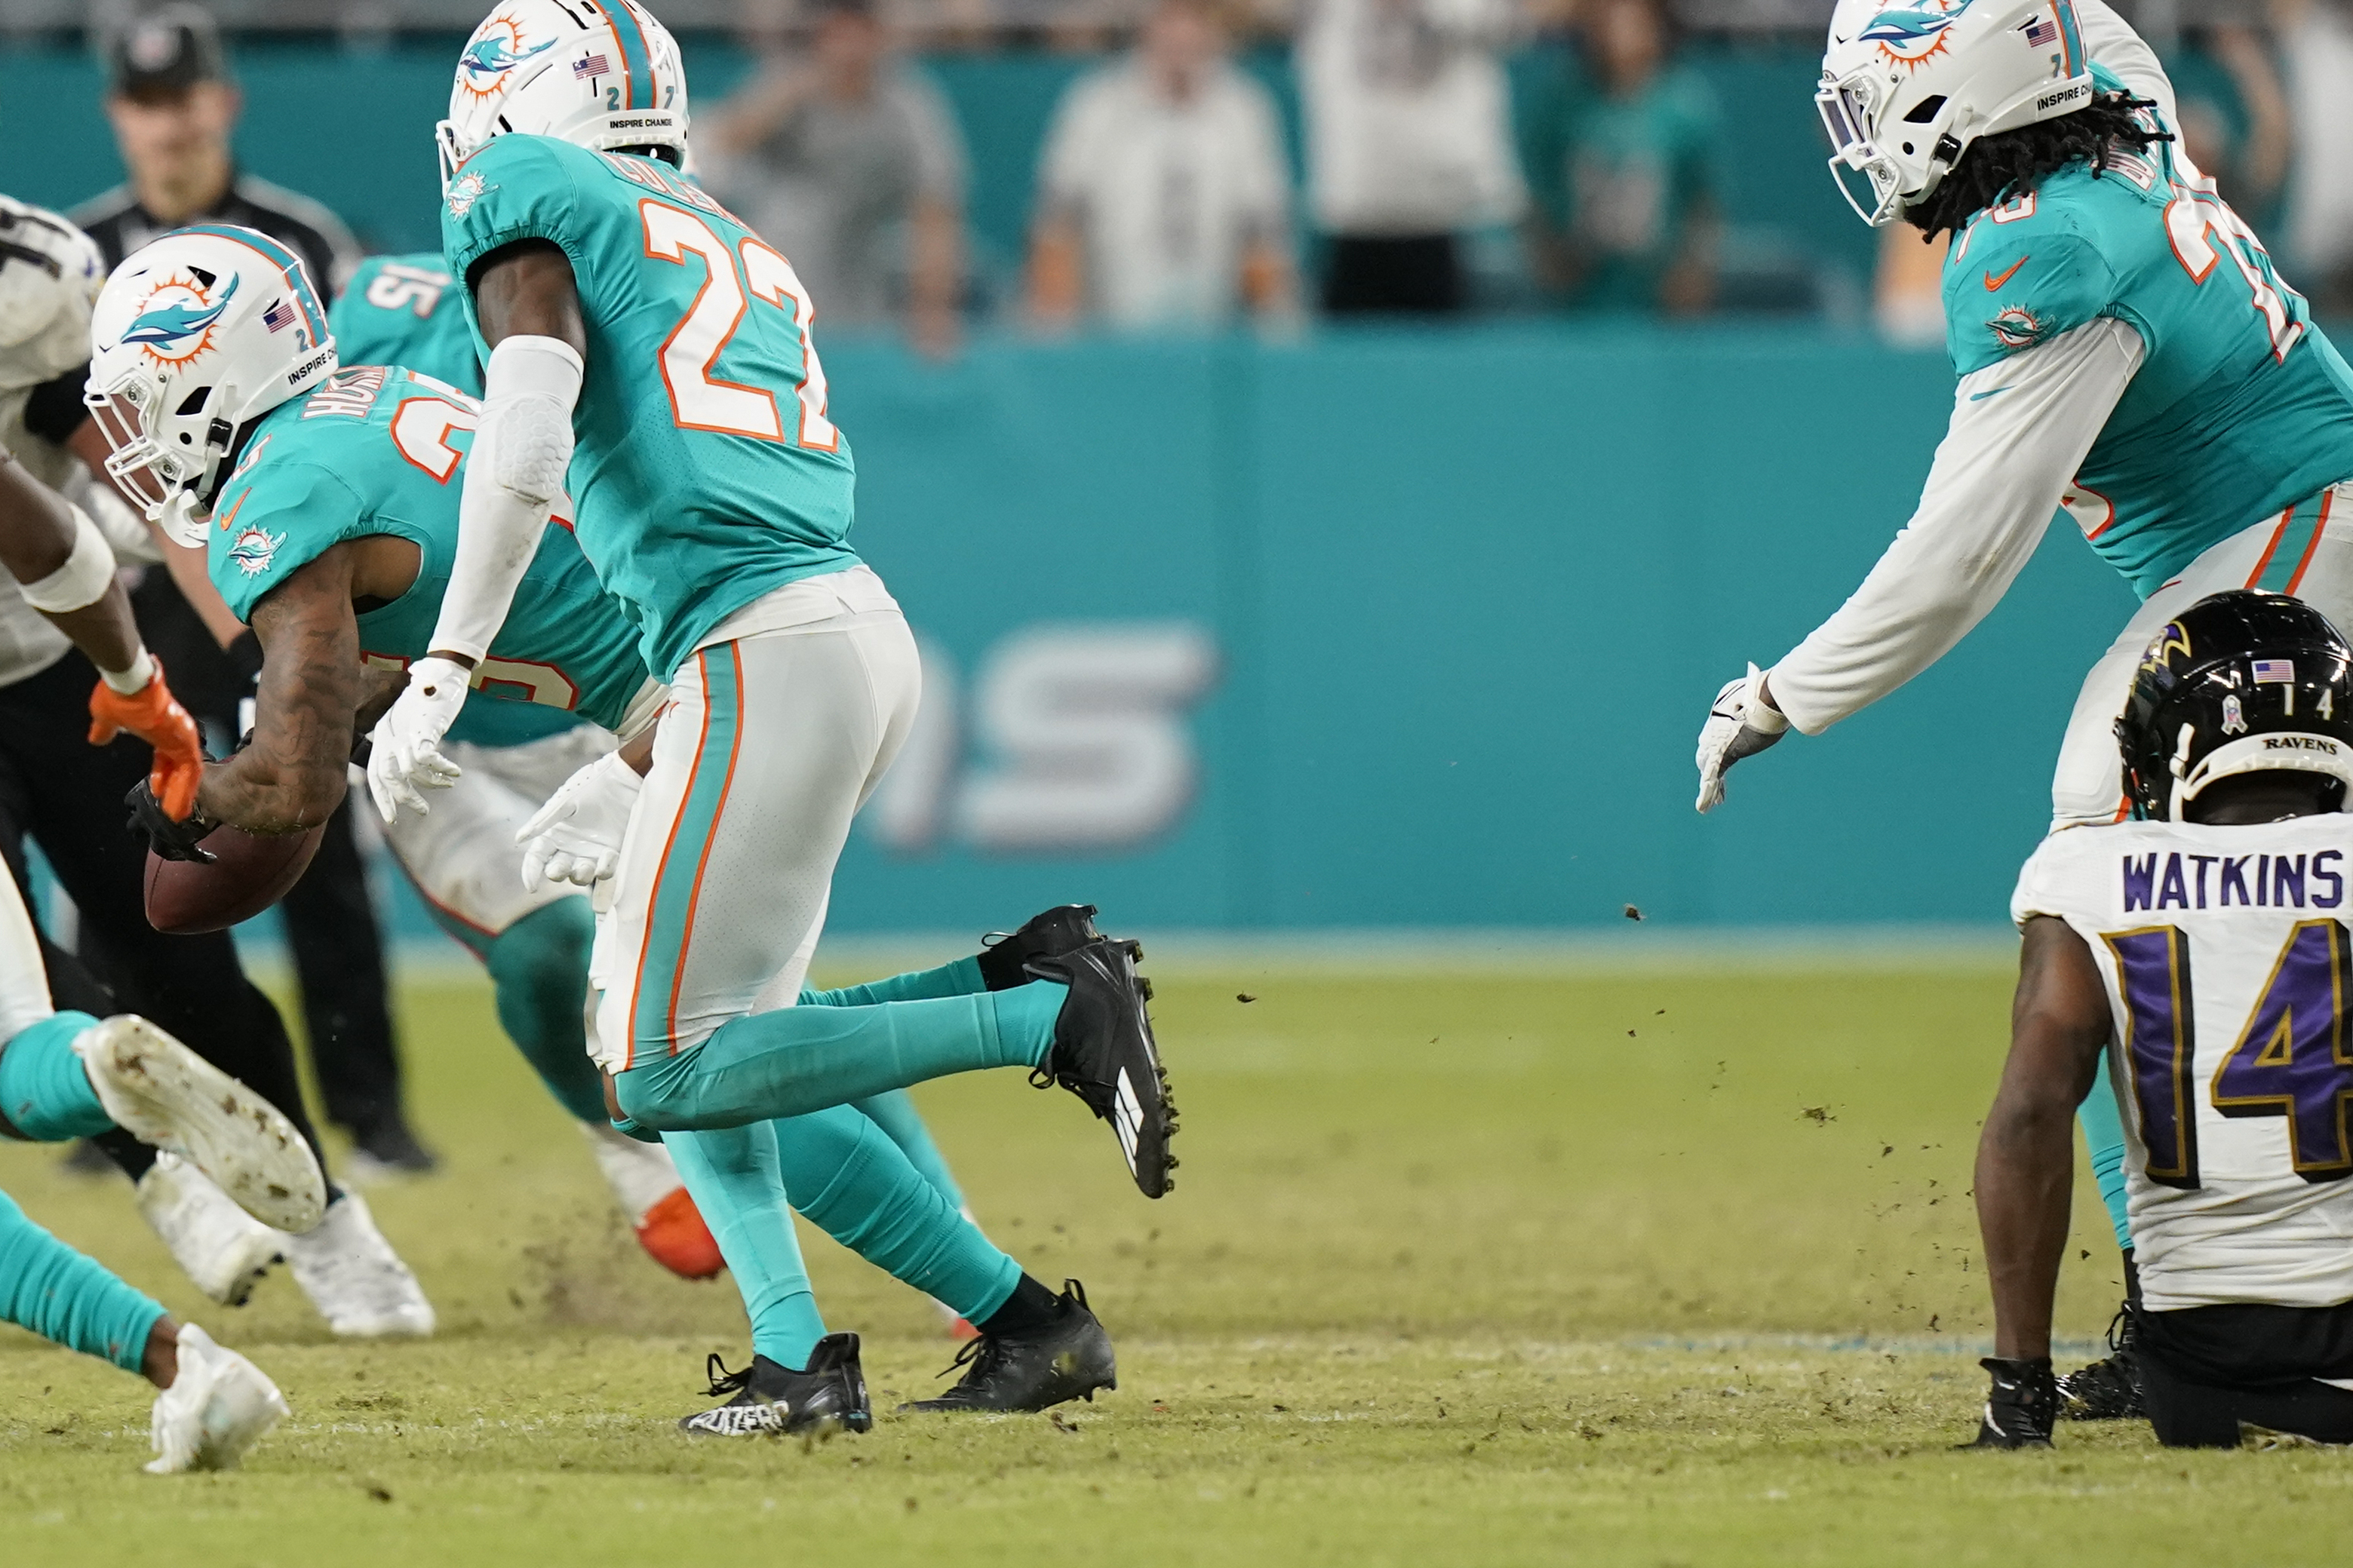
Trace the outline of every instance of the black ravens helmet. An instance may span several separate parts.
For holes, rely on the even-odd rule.
[[[2269,593],[2236,589],[2201,598],[2163,628],[2146,651],[2116,731],[2123,753],[2123,784],[2137,819],[2173,820],[2208,785],[2223,777],[2269,769],[2314,773],[2337,780],[2335,809],[2344,808],[2346,785],[2353,783],[2353,646],[2323,615],[2301,600]]]

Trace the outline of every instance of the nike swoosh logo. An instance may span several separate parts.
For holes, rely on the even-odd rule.
[[[2004,386],[1971,395],[1968,401],[1974,402],[1983,400],[2012,389],[2010,386]]]
[[[1989,272],[1983,275],[1984,287],[1988,292],[1997,291],[2008,282],[2030,258],[2023,257],[1998,277]]]

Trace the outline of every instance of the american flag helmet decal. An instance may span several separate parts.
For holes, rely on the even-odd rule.
[[[571,73],[576,78],[584,79],[610,73],[609,58],[602,53],[587,56],[574,63]]]
[[[274,333],[296,323],[300,314],[289,300],[281,297],[269,304],[262,312],[261,321],[269,331]]]
[[[2259,658],[2252,661],[2253,679],[2256,684],[2272,683],[2293,684],[2295,679],[2294,661],[2286,658]]]

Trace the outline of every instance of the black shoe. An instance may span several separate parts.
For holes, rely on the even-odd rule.
[[[987,990],[1008,990],[1031,981],[1026,966],[1034,960],[1063,955],[1103,939],[1092,922],[1098,909],[1092,905],[1073,904],[1051,908],[1032,918],[1016,931],[986,933],[978,961]],[[1124,942],[1133,961],[1141,963],[1144,950],[1140,942]]]
[[[59,1171],[75,1176],[94,1177],[114,1173],[118,1168],[104,1148],[91,1139],[76,1140],[70,1152],[58,1164]]]
[[[2108,1329],[2107,1339],[2111,1355],[2057,1379],[2060,1418],[2082,1421],[2137,1418],[2146,1415],[2137,1363],[2137,1310],[2129,1299],[2118,1310]]]
[[[733,1394],[724,1405],[681,1419],[680,1429],[692,1436],[830,1436],[837,1431],[866,1432],[871,1428],[871,1410],[860,1361],[858,1335],[846,1332],[828,1335],[816,1343],[807,1370],[795,1371],[756,1353],[750,1367],[729,1373],[718,1354],[710,1355],[707,1364],[711,1395]]]
[[[1053,1045],[1031,1079],[1040,1088],[1056,1083],[1079,1096],[1098,1117],[1112,1122],[1135,1184],[1147,1197],[1158,1198],[1171,1189],[1176,1162],[1168,1150],[1178,1126],[1145,1004],[1150,993],[1136,974],[1126,944],[1103,939],[1066,954],[1033,960],[1028,967],[1033,977],[1059,982],[1070,987],[1055,1026]]]
[[[1116,1363],[1112,1341],[1089,1307],[1082,1284],[1066,1279],[1058,1317],[1043,1328],[1022,1333],[985,1334],[964,1344],[949,1371],[969,1365],[965,1376],[943,1397],[899,1405],[900,1412],[959,1411],[1038,1412],[1079,1397],[1092,1401],[1097,1389],[1116,1389]]]
[[[420,1144],[402,1115],[396,1110],[364,1127],[353,1129],[353,1149],[348,1163],[353,1178],[359,1183],[397,1175],[422,1175],[438,1169],[438,1159]]]
[[[1990,1386],[1975,1441],[1961,1447],[1978,1449],[2050,1448],[2058,1399],[2057,1387],[2048,1356],[2031,1360],[1985,1358],[1979,1363],[1990,1375]]]

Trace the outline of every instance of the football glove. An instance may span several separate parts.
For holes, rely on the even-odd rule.
[[[515,841],[523,847],[522,880],[526,889],[535,889],[542,880],[589,888],[615,874],[629,818],[643,788],[643,779],[616,752],[575,771],[517,833]]]
[[[180,816],[172,816],[155,792],[151,779],[135,785],[124,797],[132,814],[126,826],[130,832],[146,837],[153,852],[161,859],[210,864],[218,858],[201,847],[201,841],[217,826],[191,810]]]
[[[2030,1360],[1985,1357],[1979,1364],[1990,1373],[1991,1384],[1976,1440],[1966,1447],[2012,1449],[2052,1447],[2052,1430],[2058,1406],[2058,1392],[2050,1357],[2045,1356]]]
[[[139,690],[126,695],[100,681],[92,691],[89,705],[92,721],[87,738],[91,745],[106,745],[125,731],[148,743],[153,752],[148,783],[163,814],[174,822],[187,819],[194,811],[205,759],[198,727],[167,686],[162,662],[156,659],[151,678]]]
[[[408,683],[372,731],[367,776],[371,796],[384,821],[391,825],[403,805],[423,816],[430,811],[422,789],[447,788],[461,775],[461,770],[439,752],[440,742],[460,711],[467,696],[470,670],[451,660],[428,655],[410,665]]]
[[[1765,702],[1759,694],[1765,677],[1752,662],[1744,677],[1726,683],[1718,692],[1699,736],[1696,759],[1701,782],[1695,807],[1701,814],[1710,811],[1725,798],[1724,774],[1734,763],[1775,745],[1789,727],[1786,717]]]

